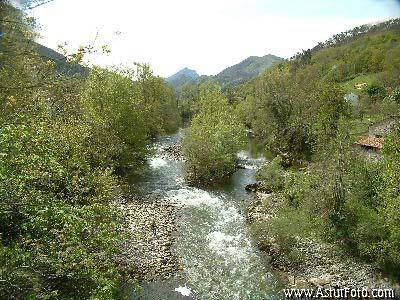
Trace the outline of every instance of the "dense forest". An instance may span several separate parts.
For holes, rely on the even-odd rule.
[[[273,241],[278,243],[293,262],[301,264],[302,259],[295,250],[298,240],[310,238],[339,245],[345,253],[371,263],[394,279],[400,277],[400,18],[372,26],[363,26],[338,35],[283,62],[275,56],[265,72],[255,78],[237,78],[242,84],[222,89],[217,80],[208,80],[184,85],[178,94],[163,78],[155,75],[148,65],[135,63],[132,68],[106,68],[84,65],[86,51],[96,51],[90,47],[82,47],[62,60],[63,68],[43,53],[44,49],[34,42],[37,35],[37,23],[20,10],[1,0],[0,8],[0,299],[118,299],[132,296],[123,294],[127,286],[139,285],[140,278],[134,266],[127,267],[120,258],[123,243],[129,238],[122,216],[114,204],[129,176],[140,173],[151,151],[149,146],[156,137],[177,131],[186,121],[188,125],[182,143],[186,181],[195,186],[211,185],[226,180],[238,167],[238,152],[244,148],[249,134],[273,157],[257,171],[257,190],[271,196],[261,204],[267,207],[274,203],[274,216],[272,220],[251,223],[251,230],[260,249],[269,249]],[[390,124],[379,135],[370,131],[375,124]],[[367,134],[378,146],[359,143]]]

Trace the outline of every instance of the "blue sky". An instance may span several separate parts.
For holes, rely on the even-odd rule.
[[[88,58],[91,62],[102,65],[131,65],[134,61],[150,63],[157,75],[168,76],[185,67],[193,68],[201,74],[216,74],[226,67],[239,62],[249,56],[272,54],[287,58],[299,51],[312,47],[317,43],[325,40],[334,34],[367,23],[374,23],[396,17],[400,17],[400,1],[388,0],[327,0],[323,1],[311,0],[281,0],[277,1],[267,0],[125,0],[107,1],[103,0],[55,0],[51,3],[40,7],[31,12],[38,20],[41,25],[40,42],[52,48],[66,42],[71,50],[83,44],[95,43],[99,45],[108,44],[112,51],[109,56],[93,55]]]

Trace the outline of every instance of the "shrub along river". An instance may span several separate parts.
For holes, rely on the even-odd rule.
[[[184,180],[183,162],[166,155],[165,149],[180,143],[184,131],[180,130],[177,134],[161,138],[154,145],[154,154],[149,160],[149,167],[142,178],[136,182],[141,192],[156,197],[179,207],[179,214],[174,249],[183,269],[181,274],[168,281],[145,283],[141,295],[134,295],[133,299],[216,299],[280,299],[279,284],[253,243],[248,231],[244,214],[245,209],[252,196],[245,191],[245,186],[254,182],[255,171],[265,160],[263,156],[258,155],[253,143],[249,143],[249,150],[237,153],[241,167],[231,176],[230,180],[222,184],[205,188],[190,187]]]

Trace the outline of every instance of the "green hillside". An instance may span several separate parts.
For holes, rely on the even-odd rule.
[[[347,250],[374,264],[379,268],[396,276],[400,275],[399,236],[400,224],[397,219],[400,195],[399,144],[400,136],[398,128],[400,108],[400,18],[372,26],[362,26],[338,35],[312,49],[304,51],[268,70],[260,76],[231,92],[231,98],[246,125],[252,128],[255,137],[278,157],[272,163],[267,165],[257,173],[263,190],[273,195],[271,199],[280,202],[274,222],[260,221],[252,225],[259,243],[264,250],[270,247],[270,239],[275,238],[291,258],[296,257],[297,263],[305,263],[301,257],[296,256],[296,238],[312,238],[340,244]],[[348,102],[344,96],[350,92],[357,94],[356,101]],[[363,137],[363,146],[353,144]],[[379,136],[374,131],[379,130]]]
[[[225,69],[213,78],[220,84],[223,89],[229,87],[236,86],[243,83],[248,81],[256,77],[266,70],[283,59],[271,54],[261,57],[251,56],[239,63]]]
[[[68,75],[73,75],[77,74],[86,76],[90,73],[88,69],[79,64],[73,63],[68,62],[67,58],[63,55],[54,50],[44,46],[38,43],[33,43],[33,47],[40,55],[43,59],[53,61],[56,65],[58,71]]]

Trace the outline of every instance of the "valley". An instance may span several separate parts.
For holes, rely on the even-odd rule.
[[[268,54],[262,57],[252,56],[213,75],[201,75],[195,70],[184,68],[168,78],[158,76],[149,64],[115,65],[96,65],[88,60],[89,54],[110,52],[107,46],[81,45],[74,51],[61,54],[38,43],[40,28],[28,11],[48,4],[58,6],[59,1],[0,1],[0,299],[132,299],[151,300],[182,299],[285,299],[289,289],[379,289],[392,292],[390,299],[397,299],[400,290],[400,18],[393,18],[352,28],[287,58]],[[140,34],[153,31],[143,25],[138,31],[138,44],[128,46],[138,51],[145,45]],[[116,35],[123,40],[125,33],[118,31]],[[281,43],[292,43],[282,38]]]

